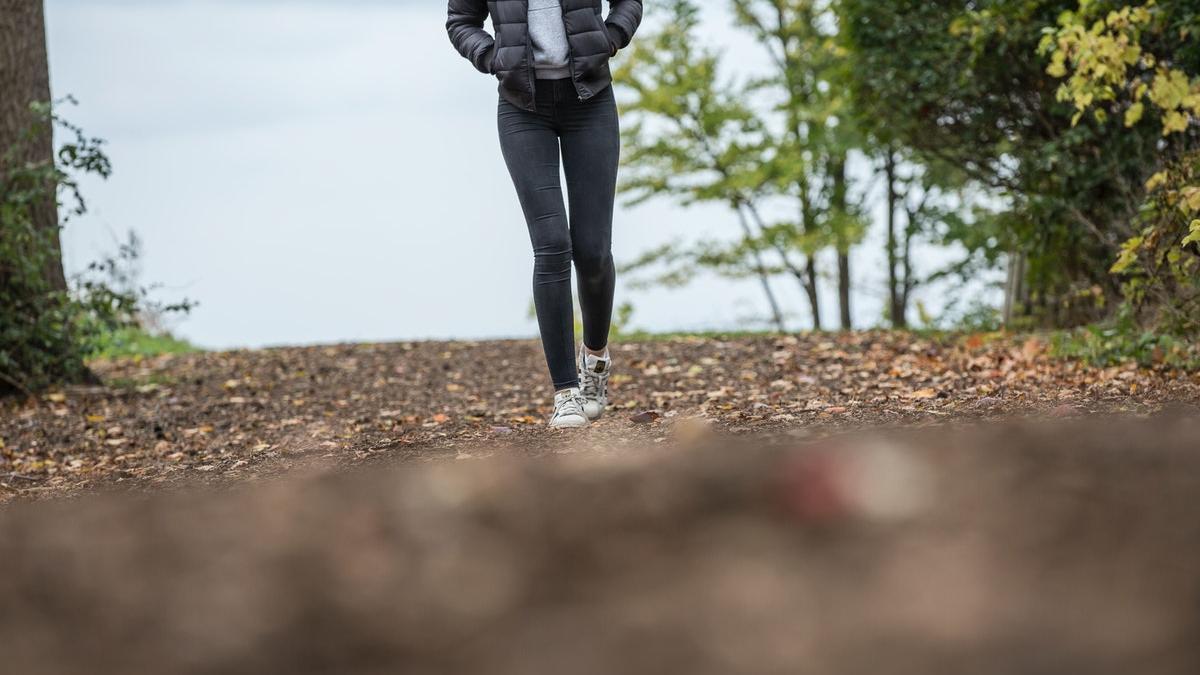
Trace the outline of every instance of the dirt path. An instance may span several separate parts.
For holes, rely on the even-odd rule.
[[[531,342],[415,343],[200,354],[100,365],[110,387],[56,392],[36,402],[7,402],[1,412],[0,671],[26,675],[425,673],[559,674],[890,673],[895,675],[1049,673],[1190,675],[1200,670],[1200,514],[1194,504],[1200,485],[1200,379],[1195,375],[1128,368],[1094,369],[1048,357],[1038,340],[920,339],[886,332],[854,335],[646,341],[620,347],[614,413],[583,433],[551,432],[542,424],[548,397],[538,347]],[[954,429],[967,420],[989,421],[981,429]]]
[[[753,438],[696,440],[677,451],[427,463],[289,476],[224,490],[18,503],[0,511],[0,671],[30,675],[123,675],[129,673],[295,675],[355,674],[624,675],[692,674],[977,675],[1060,673],[1099,675],[1192,675],[1200,670],[1200,513],[1194,506],[1200,483],[1199,427],[1194,418],[1168,417],[1147,422],[1077,420],[1063,428],[1008,424],[966,434],[932,430],[765,449]]]
[[[423,461],[489,454],[546,454],[597,448],[610,452],[691,434],[706,423],[736,435],[762,431],[794,438],[816,437],[834,430],[889,426],[913,426],[1031,414],[1063,417],[1114,412],[1139,414],[1200,403],[1200,376],[1129,368],[1095,369],[1048,357],[1039,340],[925,339],[895,332],[791,337],[686,338],[625,343],[615,351],[614,399],[618,409],[590,429],[569,436],[543,428],[550,399],[539,348],[532,342],[427,342],[281,349],[169,356],[142,361],[97,364],[109,387],[53,392],[37,402],[0,402],[0,500],[74,493],[113,484],[142,488],[197,481],[235,481],[273,475],[310,460],[346,466],[369,461]]]

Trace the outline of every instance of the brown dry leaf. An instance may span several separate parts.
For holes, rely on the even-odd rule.
[[[394,454],[396,461],[434,459],[476,440],[494,426],[513,428],[512,443],[542,443],[549,402],[545,395],[544,355],[536,340],[519,341],[423,342],[191,354],[166,359],[120,360],[96,365],[103,380],[135,382],[139,396],[122,387],[63,393],[59,402],[44,397],[30,404],[0,407],[0,435],[8,446],[0,455],[0,474],[16,472],[38,480],[49,495],[91,489],[53,482],[55,458],[81,457],[94,487],[113,479],[153,482],[187,464],[213,465],[213,475],[227,473],[241,459],[265,473],[287,468],[295,458],[281,449],[325,447],[336,465]],[[1140,370],[1133,366],[1099,369],[1048,357],[1046,340],[996,334],[926,339],[899,332],[881,332],[711,339],[698,337],[630,342],[620,345],[622,369],[613,376],[612,415],[599,421],[594,432],[618,442],[656,428],[654,420],[637,427],[626,420],[639,411],[707,418],[714,431],[802,433],[812,437],[879,423],[924,424],[936,415],[999,418],[1017,412],[1046,414],[1069,399],[1080,407],[1074,416],[1134,410],[1152,412],[1172,402],[1200,402],[1200,379],[1164,370]],[[470,385],[450,366],[460,362],[506,363],[473,376]],[[132,441],[106,446],[108,428],[120,426]],[[454,399],[461,414],[446,414]],[[319,446],[333,438],[341,445]],[[0,501],[13,498],[0,489]]]
[[[652,410],[650,411],[643,411],[630,416],[630,421],[636,424],[649,424],[654,422],[661,418],[661,413]]]
[[[1043,352],[1044,346],[1040,340],[1035,337],[1031,337],[1022,344],[1022,355],[1028,360],[1033,360]]]

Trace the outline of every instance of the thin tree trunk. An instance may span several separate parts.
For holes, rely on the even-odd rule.
[[[800,283],[808,299],[813,320],[813,329],[817,331],[822,330],[822,324],[820,304],[818,289],[818,278],[815,259],[815,254],[807,254],[804,266],[804,274],[800,279]],[[807,187],[802,185],[800,190],[801,220],[802,231],[806,234],[811,234],[812,210]]]
[[[1003,319],[1005,328],[1011,328],[1019,310],[1026,304],[1024,293],[1025,257],[1022,252],[1014,250],[1008,255],[1008,266],[1004,300]]]
[[[19,145],[21,150],[10,159],[19,164],[52,164],[54,160],[52,127],[35,117],[30,108],[32,103],[49,103],[51,97],[42,0],[0,0],[0,157]],[[66,282],[62,263],[55,189],[51,184],[45,191],[45,196],[32,206],[32,214],[35,227],[45,235],[51,246],[52,254],[47,257],[44,273],[46,279],[53,289],[66,290]],[[0,180],[4,180],[3,171],[4,167],[0,165]]]
[[[755,266],[764,294],[768,301],[772,315],[772,321],[779,332],[786,332],[786,325],[777,299],[770,285],[768,271],[759,248],[755,243],[753,250]],[[735,202],[733,206],[737,213],[745,238],[748,243],[754,242],[756,239],[740,202]]]
[[[900,262],[902,272],[900,278],[901,293],[899,306],[902,315],[906,316],[911,299],[912,293],[919,283],[914,274],[912,255],[912,244],[920,229],[920,224],[930,197],[930,191],[927,186],[922,189],[921,200],[914,208],[907,205],[911,186],[904,195],[906,220]]]
[[[848,250],[838,250],[839,295],[840,325],[843,330],[849,331],[853,329],[851,311],[851,285],[850,260]]]
[[[909,212],[910,220],[906,225],[901,257],[901,268],[902,266],[900,309],[902,315],[906,317],[912,292],[917,284],[913,276],[912,261],[912,242],[914,235],[913,222],[917,216],[917,212]]]
[[[852,330],[851,293],[851,274],[849,252],[850,245],[844,222],[841,227],[837,228],[836,236],[838,268],[838,281],[840,326],[842,330]],[[847,192],[846,159],[844,155],[835,155],[830,162],[830,172],[833,182],[832,201],[831,206],[834,213],[840,216],[846,216],[848,211]]]
[[[893,152],[889,149],[885,156],[884,168],[887,187],[887,229],[886,250],[888,267],[889,317],[894,328],[907,328],[906,309],[902,302],[901,282],[898,276],[899,254],[898,250],[897,225],[898,196],[896,188],[896,164]]]
[[[776,241],[768,238],[768,242],[779,256],[781,261],[790,274],[796,279],[808,298],[811,305],[818,310],[816,314],[817,322],[815,328],[819,329],[819,305],[816,301],[815,294],[815,280],[816,274],[815,267],[810,258],[805,265],[798,265],[792,259],[787,249]],[[766,223],[752,202],[744,201],[746,207],[761,233],[766,231]],[[810,274],[812,280],[810,284]]]

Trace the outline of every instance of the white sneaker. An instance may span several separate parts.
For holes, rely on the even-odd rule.
[[[578,358],[582,396],[584,401],[583,408],[589,420],[596,420],[602,416],[608,404],[608,395],[607,390],[611,369],[611,357],[606,349],[604,356],[596,356],[588,352],[585,347],[581,346]]]
[[[576,428],[588,426],[589,419],[584,410],[584,400],[581,396],[579,388],[570,388],[555,394],[555,410],[548,424],[552,428]]]

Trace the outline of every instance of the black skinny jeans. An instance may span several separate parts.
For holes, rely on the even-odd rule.
[[[542,343],[555,390],[579,386],[575,358],[574,321],[571,282],[572,261],[576,272],[586,346],[595,350],[607,346],[613,306],[615,271],[611,250],[612,225],[620,144],[618,117],[612,86],[581,103],[570,79],[536,81],[537,112],[525,111],[501,99],[498,110],[498,126],[502,151],[525,215],[534,252],[533,294]],[[571,211],[565,207],[560,176],[560,151]]]

